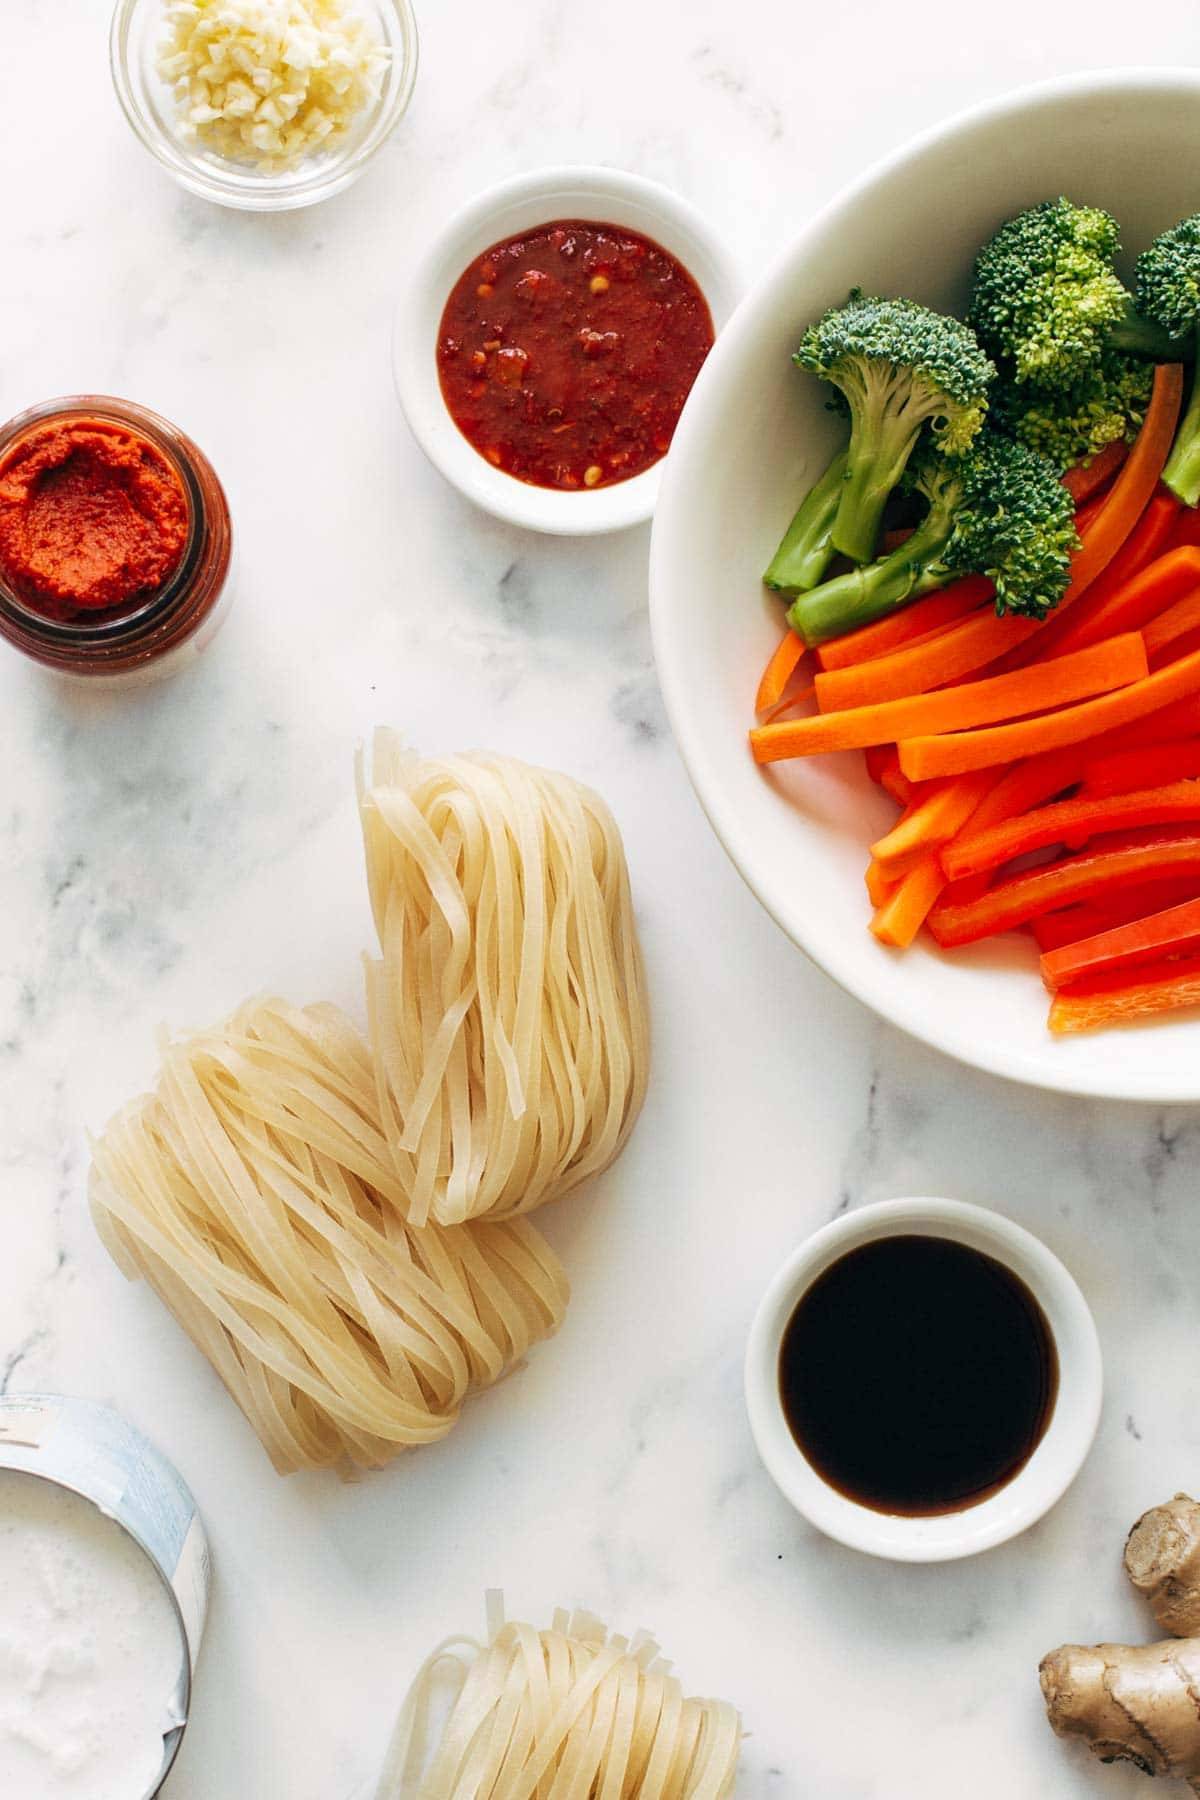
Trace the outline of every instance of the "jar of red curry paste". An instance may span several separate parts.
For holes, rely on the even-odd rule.
[[[0,637],[44,665],[63,674],[112,683],[148,681],[172,672],[206,646],[220,624],[228,601],[232,536],[228,504],[212,465],[194,443],[168,421],[141,405],[111,397],[84,395],[50,401],[25,411],[0,428]]]

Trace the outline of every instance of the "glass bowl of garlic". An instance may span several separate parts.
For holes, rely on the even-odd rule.
[[[115,91],[130,125],[145,148],[188,190],[212,201],[243,210],[285,210],[310,205],[346,188],[360,175],[402,117],[412,95],[418,60],[417,30],[410,0],[117,0],[109,39]]]

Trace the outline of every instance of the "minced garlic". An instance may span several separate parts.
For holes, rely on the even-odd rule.
[[[166,30],[159,49],[158,74],[174,88],[183,132],[223,158],[255,165],[262,173],[285,173],[316,152],[330,149],[377,100],[391,53],[360,15],[340,0],[167,0],[164,10]]]

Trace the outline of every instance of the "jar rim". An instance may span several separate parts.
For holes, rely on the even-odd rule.
[[[30,429],[50,421],[79,419],[107,422],[140,432],[166,458],[182,483],[188,512],[188,536],[179,561],[167,581],[136,605],[113,609],[103,618],[55,619],[29,605],[0,574],[0,638],[51,667],[65,669],[75,666],[113,669],[152,660],[195,632],[215,605],[228,575],[232,538],[228,507],[221,484],[208,458],[180,428],[149,407],[111,395],[77,394],[58,397],[27,408],[0,425],[0,457]]]
[[[73,396],[41,403],[15,416],[0,427],[0,460],[29,432],[45,423],[99,420],[138,429],[167,460],[181,483],[187,507],[188,525],[186,540],[178,561],[168,579],[135,603],[101,610],[102,618],[80,614],[71,618],[54,618],[26,601],[0,568],[0,608],[27,630],[67,645],[82,646],[98,642],[110,643],[154,625],[177,604],[193,572],[206,523],[205,500],[192,463],[174,426],[149,409],[108,396]]]

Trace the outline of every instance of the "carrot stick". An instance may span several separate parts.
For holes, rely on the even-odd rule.
[[[1053,991],[1086,977],[1128,969],[1167,957],[1200,952],[1200,899],[1191,899],[1179,905],[1119,926],[1042,955],[1040,965],[1044,984]]]
[[[1100,1029],[1168,1011],[1200,1005],[1200,957],[1152,964],[1131,974],[1127,972],[1095,977],[1055,995],[1049,1014],[1050,1030],[1060,1035]]]
[[[994,776],[987,770],[939,786],[909,806],[892,830],[872,846],[873,857],[886,873],[894,878],[903,874],[932,850],[949,841],[968,821],[985,795],[994,785]]]
[[[1200,776],[1200,740],[1188,739],[1181,742],[1166,742],[1112,752],[1086,764],[1083,775],[1083,792],[1095,796],[1118,794]]]
[[[1192,832],[1096,848],[999,882],[975,901],[939,905],[930,916],[930,927],[939,943],[948,948],[984,939],[1060,908],[1163,876],[1200,875],[1200,834]]]
[[[1087,462],[1069,469],[1062,477],[1063,484],[1075,499],[1077,507],[1105,484],[1126,459],[1128,452],[1125,442],[1117,441],[1106,445]]]
[[[932,734],[960,732],[967,737],[971,727],[1055,707],[1069,707],[1072,701],[1144,682],[1148,667],[1140,634],[1130,633],[1076,654],[1012,674],[855,709],[755,728],[749,735],[755,759],[761,763],[900,740],[932,741]],[[900,744],[901,770],[913,778],[905,763],[905,745]]]
[[[935,855],[929,854],[906,873],[888,898],[877,909],[871,920],[870,929],[880,942],[899,948],[907,948],[913,941],[945,885],[945,880]]]
[[[760,680],[755,701],[755,711],[759,716],[774,709],[779,703],[805,652],[804,642],[789,628],[769,660]]]
[[[923,735],[899,744],[901,770],[912,780],[921,781],[956,774],[1075,744],[1146,716],[1200,689],[1200,652],[1195,652],[1126,687],[1043,716],[1014,723],[943,735]],[[802,722],[809,727],[834,723],[841,715],[822,716]],[[1011,675],[994,679],[1008,681],[1018,677]],[[1034,667],[1054,668],[1055,662]],[[1033,669],[1016,674],[1032,675]]]
[[[1086,796],[1059,801],[982,830],[969,830],[941,851],[942,866],[950,881],[989,871],[1016,858],[1059,843],[1076,846],[1106,832],[1200,820],[1200,781],[1185,780],[1157,788],[1107,796]]]
[[[819,646],[815,657],[821,669],[838,669],[871,660],[926,636],[977,609],[993,596],[993,585],[980,576],[967,576],[881,619]]]
[[[886,902],[897,886],[897,880],[888,876],[876,860],[872,859],[868,864],[865,874],[865,883],[869,899],[873,908],[878,909]]]
[[[815,676],[818,704],[823,713],[870,705],[929,691],[973,674],[1036,633],[1042,624],[1040,620],[997,615],[991,610],[974,612],[948,630],[906,645],[886,655],[842,669],[822,671]]]

